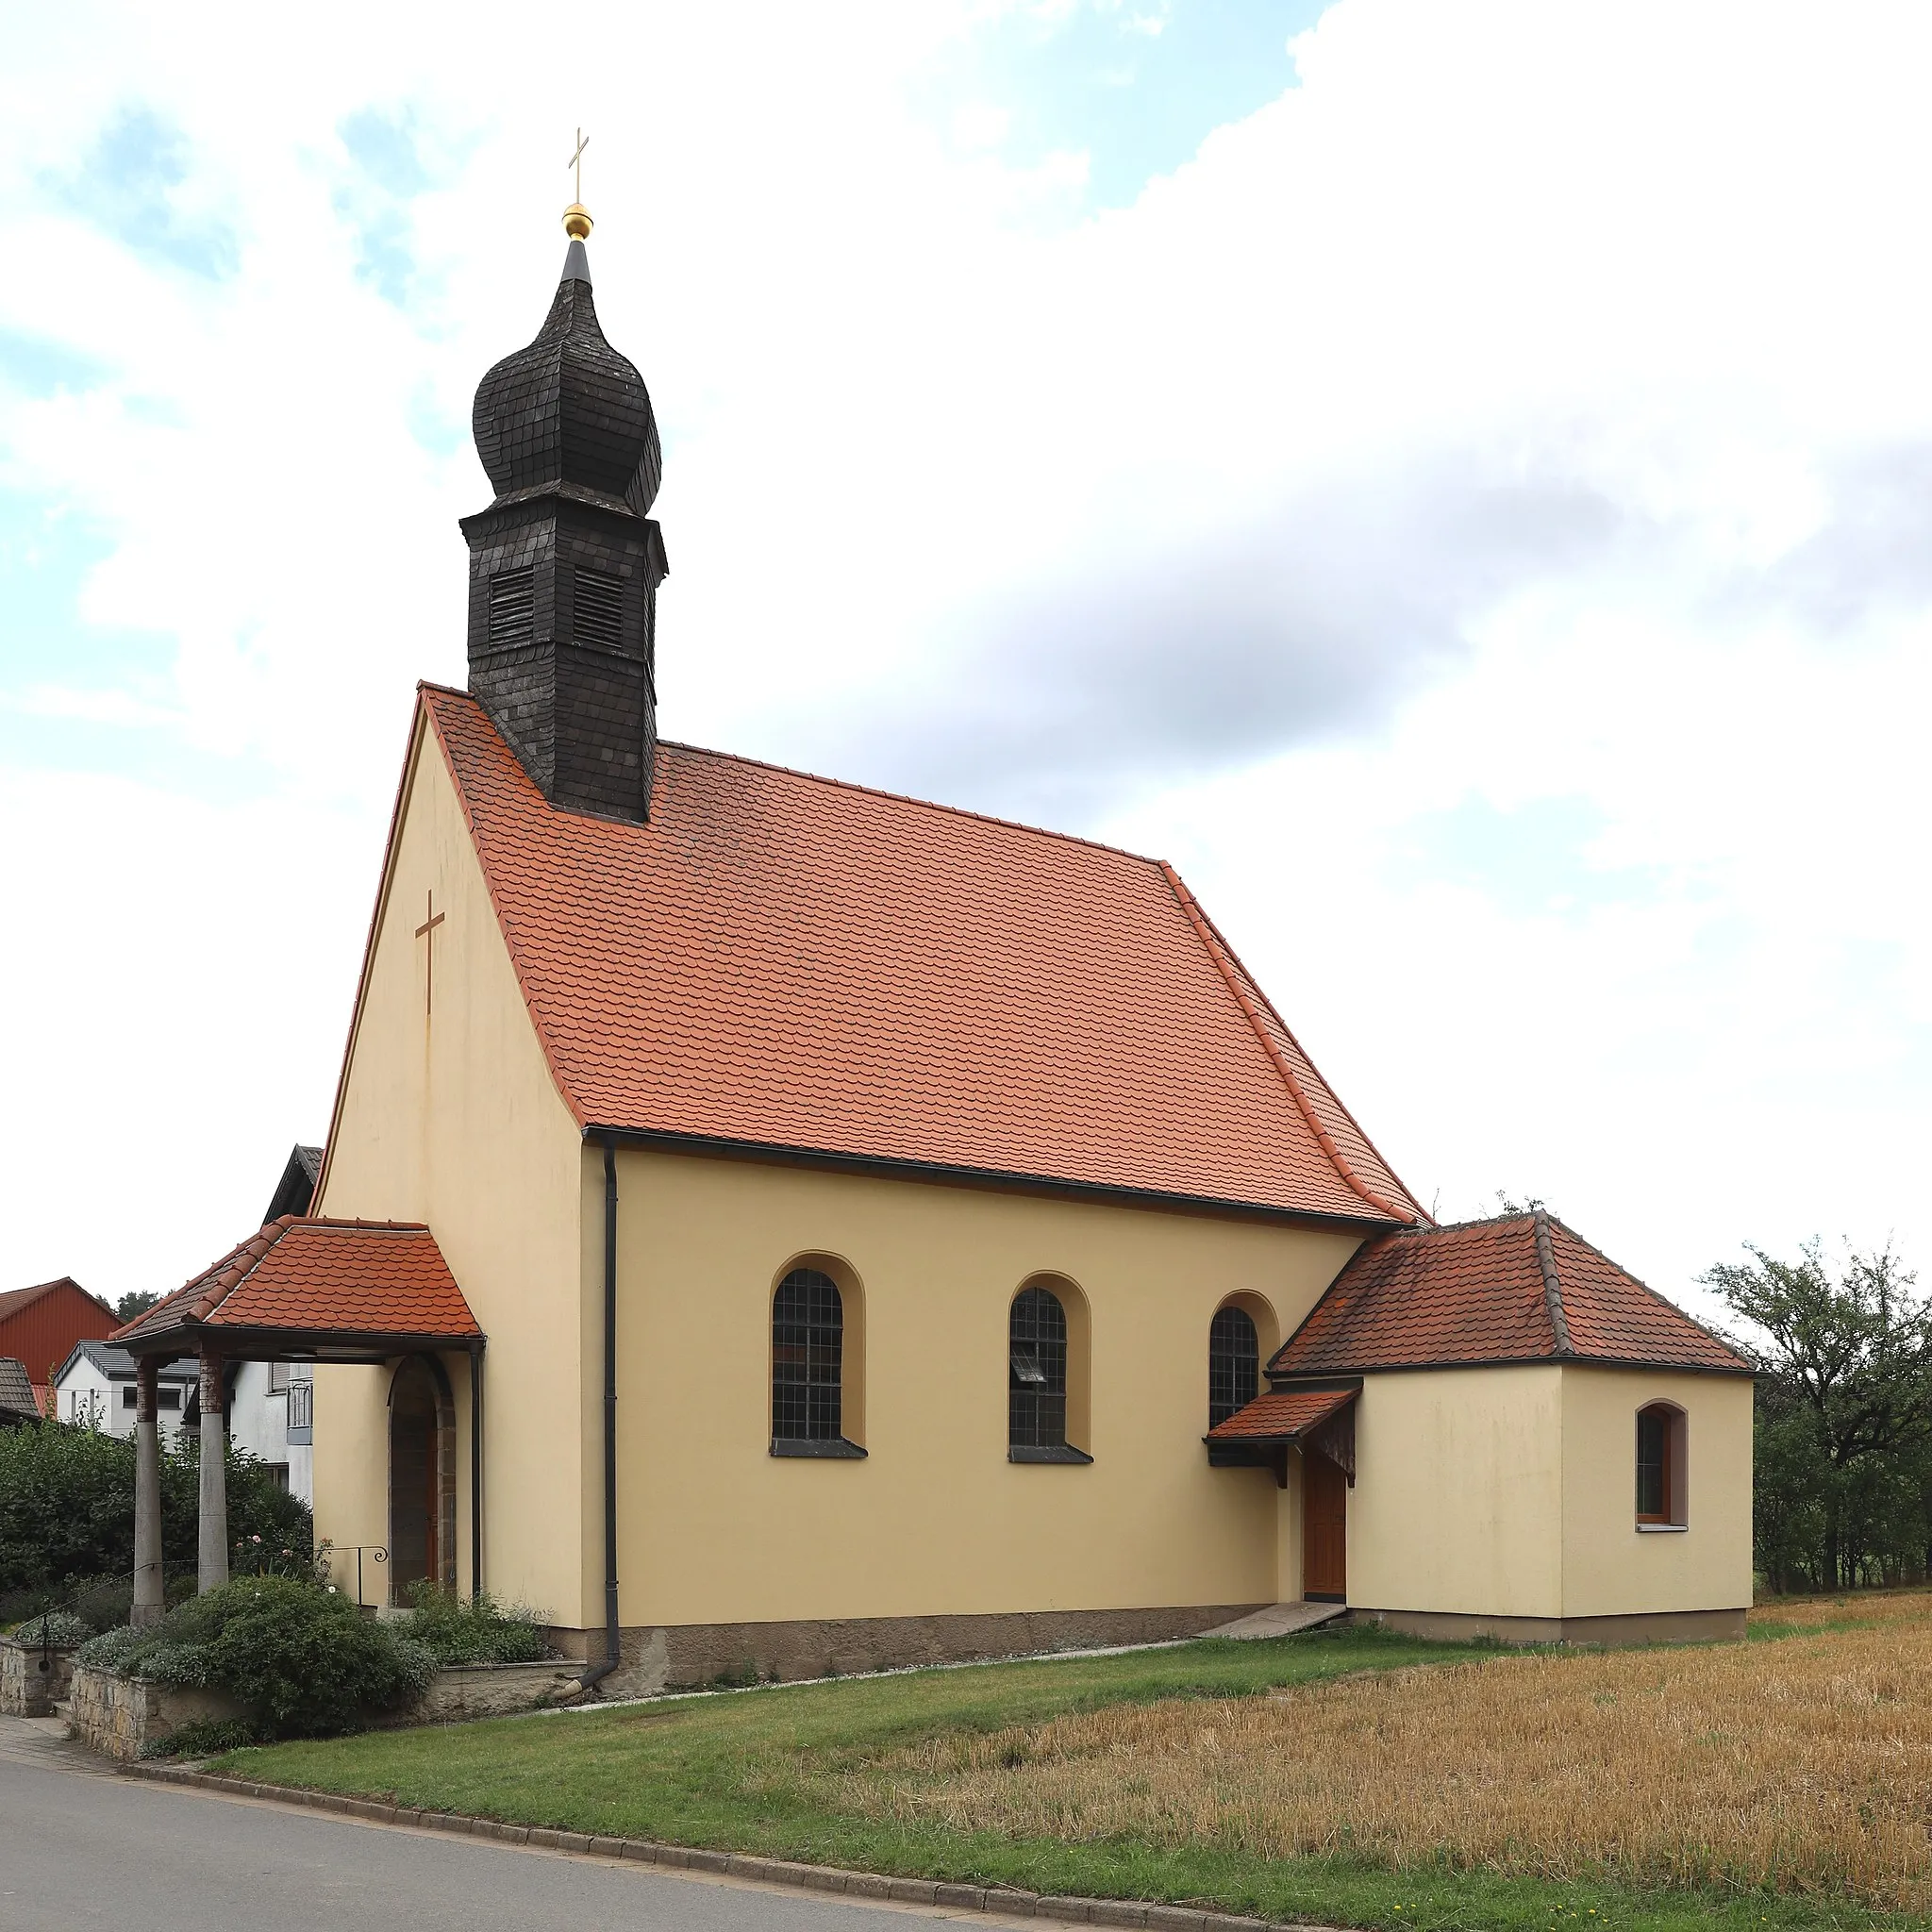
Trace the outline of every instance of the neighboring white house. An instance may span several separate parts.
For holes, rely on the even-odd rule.
[[[283,1485],[305,1503],[312,1503],[312,1383],[308,1363],[241,1363],[229,1368],[229,1441],[269,1466]],[[58,1420],[121,1437],[132,1436],[136,1422],[135,1359],[125,1351],[101,1341],[79,1341],[54,1378]],[[175,1446],[184,1424],[199,1425],[197,1364],[182,1360],[160,1370],[158,1416],[164,1446]]]
[[[104,1342],[83,1339],[75,1347],[54,1377],[55,1413],[58,1421],[121,1437],[132,1436],[136,1420],[135,1362],[126,1351]],[[194,1397],[197,1381],[197,1364],[184,1360],[160,1370],[157,1417],[164,1445],[174,1445]]]
[[[230,1441],[275,1470],[286,1489],[306,1504],[312,1504],[312,1395],[311,1364],[245,1362],[231,1369],[228,1415]]]

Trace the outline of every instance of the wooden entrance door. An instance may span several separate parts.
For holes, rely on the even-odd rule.
[[[1318,1451],[1305,1447],[1302,1457],[1303,1571],[1303,1595],[1309,1601],[1346,1602],[1346,1478],[1341,1467]]]

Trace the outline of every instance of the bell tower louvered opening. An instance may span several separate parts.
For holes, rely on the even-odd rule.
[[[491,648],[528,643],[534,635],[534,568],[526,566],[496,573],[489,579],[488,638]]]
[[[624,579],[604,572],[578,566],[574,573],[574,629],[578,641],[611,650],[622,650],[624,638]]]
[[[479,387],[473,414],[476,447],[497,494],[487,509],[461,522],[471,552],[469,686],[544,796],[559,808],[638,821],[649,817],[656,748],[654,660],[656,592],[668,571],[659,525],[648,514],[658,488],[662,458],[648,392],[636,369],[606,341],[595,316],[586,251],[574,238],[551,310],[534,342],[491,368]]]

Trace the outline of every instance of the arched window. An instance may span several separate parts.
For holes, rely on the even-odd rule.
[[[773,1304],[772,1433],[774,1442],[831,1442],[841,1440],[843,1314],[839,1288],[828,1275],[813,1268],[795,1268],[780,1281]]]
[[[1209,1341],[1209,1429],[1215,1426],[1257,1398],[1259,1379],[1259,1341],[1255,1321],[1245,1309],[1233,1304],[1221,1307],[1211,1319]]]
[[[1009,1447],[1017,1449],[1064,1449],[1066,1445],[1068,1332],[1065,1310],[1058,1297],[1043,1287],[1024,1288],[1011,1305],[1009,1323]]]
[[[1636,1516],[1639,1527],[1658,1528],[1683,1527],[1687,1522],[1686,1416],[1683,1410],[1672,1403],[1654,1403],[1638,1411],[1636,1441]]]

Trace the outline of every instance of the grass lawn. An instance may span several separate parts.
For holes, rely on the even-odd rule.
[[[1560,1655],[1419,1643],[1371,1631],[1315,1632],[1259,1644],[1213,1641],[1112,1657],[1014,1663],[265,1747],[228,1755],[214,1768],[253,1779],[379,1797],[410,1807],[1031,1890],[1206,1903],[1234,1911],[1364,1926],[1690,1928],[1923,1925],[1932,1872],[1925,1820],[1932,1781],[1932,1597],[1761,1612],[1750,1644]]]

